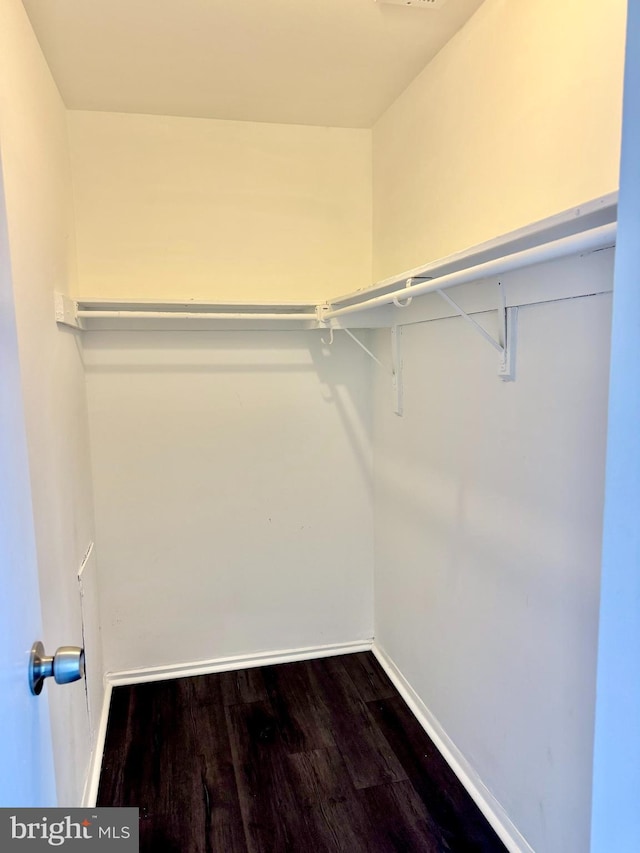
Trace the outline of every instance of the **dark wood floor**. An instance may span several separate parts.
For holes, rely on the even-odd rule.
[[[392,851],[502,851],[506,850],[407,707],[371,653],[365,653],[117,688],[113,692],[98,802],[99,806],[138,806],[140,810],[140,851],[151,853],[323,853],[327,851],[374,853]]]

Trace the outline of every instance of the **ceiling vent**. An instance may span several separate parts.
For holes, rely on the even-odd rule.
[[[437,8],[444,5],[448,0],[376,0],[376,2],[389,5],[408,6],[416,8]]]

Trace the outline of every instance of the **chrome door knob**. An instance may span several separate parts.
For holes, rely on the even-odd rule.
[[[71,683],[82,678],[85,672],[84,663],[84,649],[74,646],[63,646],[58,648],[54,656],[46,656],[42,642],[38,641],[32,647],[30,656],[28,677],[30,690],[33,695],[40,695],[45,678],[53,676],[56,683],[61,684]]]

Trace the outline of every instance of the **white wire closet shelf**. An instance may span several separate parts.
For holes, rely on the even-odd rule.
[[[572,255],[589,253],[615,246],[618,194],[612,193],[484,243],[380,281],[369,287],[333,297],[321,303],[299,302],[255,302],[249,303],[194,300],[124,299],[100,297],[70,297],[56,292],[56,322],[84,331],[117,329],[218,330],[253,330],[257,329],[288,330],[367,328],[402,325],[402,311],[414,298],[435,292],[440,293],[466,283],[483,281],[515,270]],[[448,301],[464,316],[469,317],[447,296]]]

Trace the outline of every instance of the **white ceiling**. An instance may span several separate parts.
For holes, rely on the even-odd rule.
[[[22,0],[67,107],[74,109],[144,113],[256,121],[368,128],[474,12],[483,0],[448,0],[439,8],[385,5],[370,0]]]

